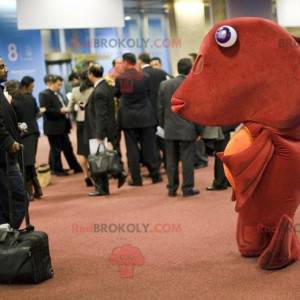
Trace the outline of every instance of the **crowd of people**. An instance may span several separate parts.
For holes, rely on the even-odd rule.
[[[168,178],[167,189],[169,197],[176,197],[180,184],[179,163],[182,162],[182,182],[181,189],[184,197],[198,195],[200,190],[195,189],[194,170],[207,166],[208,154],[214,155],[215,151],[223,151],[230,138],[230,131],[234,130],[235,126],[225,128],[204,126],[187,121],[171,111],[171,97],[192,70],[196,56],[193,52],[187,57],[179,60],[177,66],[178,76],[174,77],[163,70],[159,57],[151,57],[145,52],[136,57],[133,53],[127,53],[113,60],[111,71],[105,77],[103,67],[95,62],[87,62],[81,70],[70,74],[68,80],[72,87],[72,91],[68,96],[62,91],[64,80],[60,75],[47,74],[44,78],[46,89],[40,92],[38,101],[33,97],[34,79],[26,75],[21,81],[7,80],[8,69],[1,57],[0,62],[0,78],[1,84],[0,101],[0,192],[2,196],[0,203],[0,224],[8,222],[8,199],[10,190],[14,199],[15,227],[19,226],[24,214],[24,199],[32,200],[42,198],[43,194],[36,172],[36,157],[40,132],[37,119],[43,117],[43,131],[49,142],[49,163],[53,176],[68,176],[73,173],[83,173],[86,186],[95,188],[88,196],[104,196],[109,194],[109,174],[95,176],[89,172],[88,157],[91,152],[91,141],[96,141],[99,150],[105,148],[110,144],[117,152],[122,163],[122,170],[113,176],[118,182],[119,189],[126,183],[127,175],[125,168],[130,176],[129,186],[143,186],[141,167],[146,167],[153,185],[163,181],[161,174],[164,168]],[[214,182],[207,189],[212,191],[226,189],[228,185],[221,161],[215,156]],[[77,143],[77,155],[75,155],[69,135],[76,121]],[[25,167],[25,190],[23,186],[18,152],[24,153],[22,163]],[[121,144],[122,135],[125,140],[128,169],[123,163],[124,153]],[[70,169],[64,169],[61,156],[63,152]]]

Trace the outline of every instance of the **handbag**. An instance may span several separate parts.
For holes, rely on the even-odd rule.
[[[29,198],[25,199],[24,204],[26,208],[25,213],[26,228],[22,230],[18,230],[11,227],[13,220],[13,199],[9,182],[8,183],[9,215],[9,220],[10,224],[4,224],[0,225],[0,283],[39,283],[53,277],[54,272],[52,267],[50,254],[49,250],[48,235],[44,232],[35,231],[33,226],[30,223],[30,219],[28,210]],[[23,172],[23,176],[25,176],[24,169],[23,149],[21,147]],[[7,175],[8,177],[8,159],[6,154]]]
[[[100,151],[100,144],[97,151],[95,154],[91,154],[88,156],[88,160],[92,176],[99,176],[103,175],[110,174],[115,177],[122,173],[122,166],[119,155],[118,155],[117,151],[113,150],[109,150],[105,144],[104,143],[104,147],[103,151]]]
[[[44,188],[50,185],[51,183],[51,170],[49,164],[42,164],[38,166],[37,171],[38,179],[42,188]]]

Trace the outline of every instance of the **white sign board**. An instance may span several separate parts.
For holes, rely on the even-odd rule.
[[[278,22],[281,26],[288,27],[296,27],[300,26],[300,0],[277,0],[277,10]]]
[[[24,30],[31,29],[62,29],[91,28],[116,27],[124,27],[124,13],[123,0],[17,0],[17,9],[18,29]]]

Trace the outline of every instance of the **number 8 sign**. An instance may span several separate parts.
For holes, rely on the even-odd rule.
[[[8,57],[10,61],[14,62],[18,60],[18,58],[17,45],[13,43],[10,43],[8,46]]]

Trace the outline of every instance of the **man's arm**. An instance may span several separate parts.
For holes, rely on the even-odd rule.
[[[5,126],[2,110],[1,101],[0,102],[0,150],[3,150],[11,152],[16,152],[20,149],[20,145],[15,141],[8,131]]]
[[[51,106],[50,100],[47,94],[43,93],[40,93],[39,96],[39,100],[41,109],[44,113],[45,115],[50,117],[51,118],[57,118],[61,117],[62,113],[60,109],[56,109]]]
[[[164,109],[165,111],[164,102],[164,95],[163,97],[164,85],[161,81],[158,93],[157,104],[157,110],[158,116],[157,115],[158,120],[158,123],[160,127],[164,128]]]
[[[97,139],[103,141],[105,137],[107,137],[108,117],[108,105],[109,107],[108,99],[103,93],[99,92],[95,92],[95,103],[96,123],[96,131]]]

